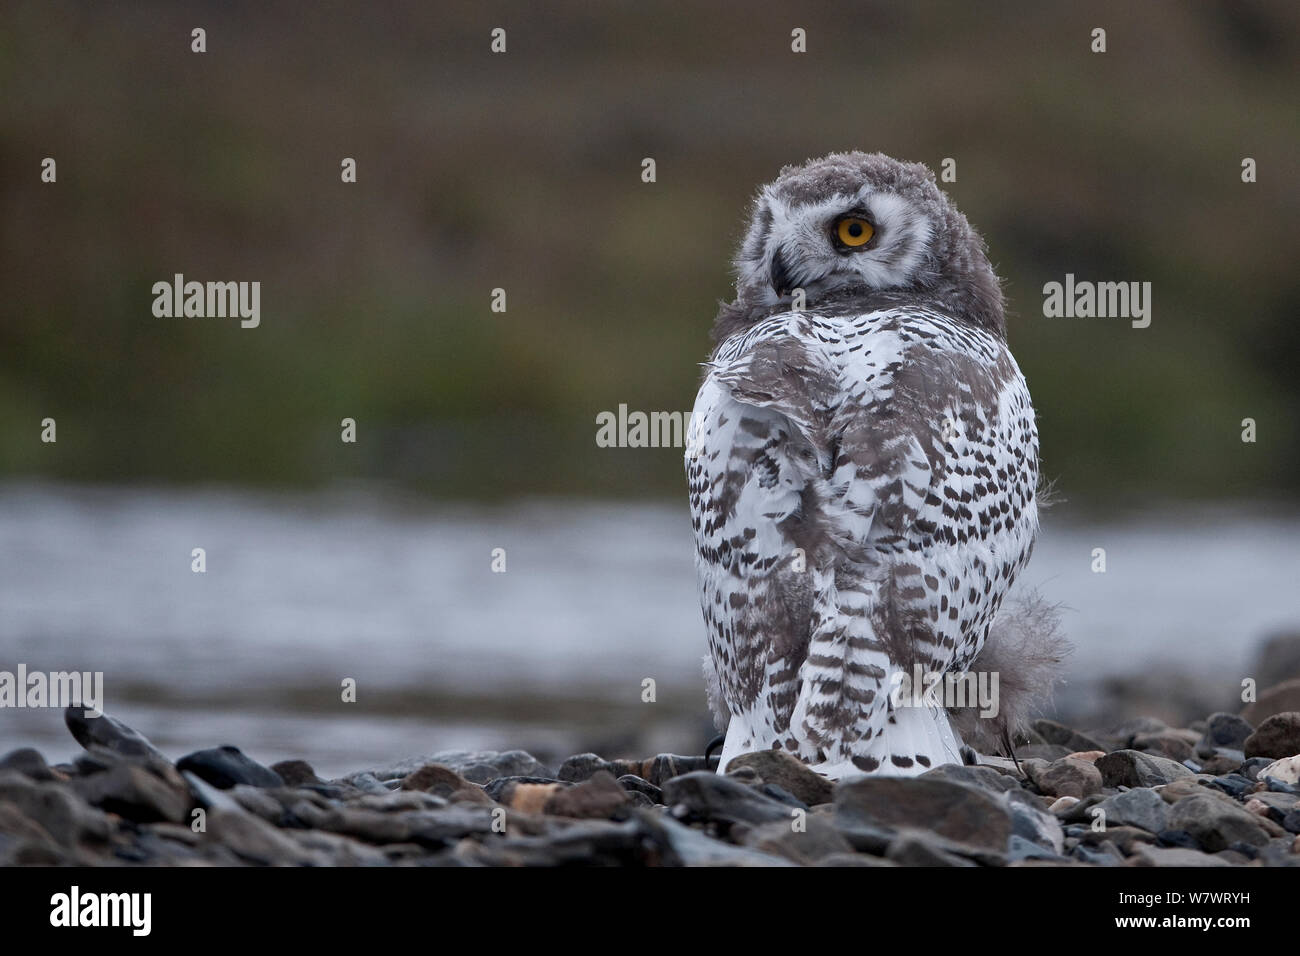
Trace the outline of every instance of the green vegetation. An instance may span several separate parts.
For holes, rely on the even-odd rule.
[[[1300,377],[1295,223],[1300,219],[1295,64],[1300,57],[1300,8],[1293,4],[824,4],[793,14],[783,5],[525,5],[489,11],[417,3],[321,5],[306,18],[288,8],[10,4],[0,36],[0,155],[5,211],[0,256],[0,476],[307,485],[365,476],[452,496],[683,494],[680,451],[597,449],[595,415],[603,409],[689,410],[716,302],[729,294],[727,266],[748,197],[782,165],[835,149],[868,148],[931,164],[957,159],[953,197],[986,237],[1012,303],[1011,338],[1039,408],[1045,470],[1069,497],[1293,495],[1300,487]],[[150,286],[177,273],[201,280],[260,280],[262,326],[243,331],[236,320],[153,318]],[[1123,319],[1044,319],[1041,288],[1070,272],[1082,279],[1153,282],[1153,325],[1136,331]],[[39,443],[40,419],[58,419],[58,445]],[[488,53],[488,32],[508,29],[508,53]],[[338,441],[343,416],[358,420],[358,445]],[[791,27],[808,30],[808,54],[789,52]],[[342,157],[358,159],[359,183],[340,183]],[[189,30],[207,28],[208,53],[189,52]],[[1108,29],[1108,53],[1089,52],[1090,29]],[[656,157],[658,183],[640,183],[641,157]],[[58,184],[38,180],[43,157],[57,158]],[[1259,182],[1241,183],[1242,157],[1258,160]],[[1258,444],[1239,441],[1244,417],[1258,421]],[[507,289],[508,312],[489,311],[494,287]]]

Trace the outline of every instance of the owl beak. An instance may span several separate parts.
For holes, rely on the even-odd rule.
[[[784,296],[792,290],[791,275],[788,265],[780,249],[778,249],[773,253],[770,271],[770,284],[777,296]]]

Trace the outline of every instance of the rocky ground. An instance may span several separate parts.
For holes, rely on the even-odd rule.
[[[0,864],[181,865],[913,865],[1300,866],[1300,710],[1281,711],[1251,724],[1241,717],[1220,712],[1186,729],[1144,719],[1104,732],[1083,733],[1046,720],[1038,721],[1011,759],[989,757],[986,766],[939,766],[916,778],[861,777],[832,784],[780,751],[744,755],[721,777],[706,758],[663,754],[644,760],[607,760],[591,753],[574,756],[552,769],[525,752],[445,752],[323,781],[301,760],[264,767],[233,746],[199,751],[173,763],[138,733],[108,715],[89,720],[70,707],[65,722],[85,751],[71,764],[48,765],[38,751],[17,750],[0,759]]]

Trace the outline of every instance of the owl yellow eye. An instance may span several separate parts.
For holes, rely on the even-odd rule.
[[[871,224],[862,218],[854,217],[847,217],[838,221],[836,228],[836,236],[841,244],[848,247],[860,247],[869,242],[875,232]]]

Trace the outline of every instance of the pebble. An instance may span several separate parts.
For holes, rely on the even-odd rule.
[[[1005,850],[1013,828],[1012,813],[1000,799],[977,787],[954,781],[922,777],[906,778],[864,776],[841,781],[835,792],[835,824],[845,831],[889,832],[904,829],[926,830],[953,842],[998,852]]]
[[[176,766],[179,771],[191,773],[220,789],[229,789],[239,784],[260,787],[281,787],[285,783],[278,773],[258,763],[243,753],[239,748],[229,745],[195,752],[177,760]]]
[[[1169,827],[1185,830],[1206,850],[1212,852],[1225,849],[1237,841],[1258,846],[1268,843],[1268,837],[1258,820],[1243,809],[1208,795],[1195,795],[1182,798],[1169,811]]]
[[[1244,753],[1247,758],[1264,757],[1279,759],[1300,755],[1300,711],[1289,711],[1271,716],[1261,722],[1255,730],[1244,742]]]
[[[553,771],[526,751],[443,751],[325,781],[305,761],[284,761],[266,768],[232,746],[200,751],[173,764],[141,734],[110,716],[86,718],[75,709],[64,720],[85,749],[74,762],[53,766],[29,747],[0,757],[0,865],[549,866],[575,864],[629,866],[1279,866],[1300,864],[1300,754],[1246,756],[1246,741],[1290,727],[1290,717],[1250,727],[1236,715],[1216,714],[1188,729],[1140,719],[1105,733],[1083,732],[1042,720],[1027,735],[1020,766],[1005,758],[981,758],[979,765],[944,764],[912,779],[863,775],[832,783],[781,750],[742,755],[720,776],[716,758],[663,753],[644,758],[609,759],[594,753],[572,755]],[[1191,768],[1173,758],[1192,747]],[[1093,829],[1097,809],[1104,813],[1105,829]]]
[[[1131,749],[1124,749],[1109,753],[1097,760],[1095,766],[1101,773],[1104,787],[1151,787],[1167,784],[1177,779],[1192,776],[1192,772],[1175,760]]]
[[[729,775],[733,775],[742,768],[751,768],[763,783],[777,787],[803,804],[809,806],[831,802],[832,796],[832,782],[811,770],[805,763],[785,751],[765,750],[739,756],[732,760],[727,769]]]
[[[1055,797],[1066,796],[1082,798],[1101,791],[1103,784],[1103,776],[1094,763],[1074,756],[1065,756],[1041,767],[1036,765],[1028,771],[1030,779],[1042,792]]]
[[[1168,806],[1159,794],[1150,789],[1131,789],[1106,798],[1096,805],[1103,811],[1108,826],[1133,826],[1152,833],[1159,833],[1167,828],[1169,816]]]
[[[1250,723],[1238,715],[1219,712],[1208,717],[1205,732],[1196,747],[1196,754],[1203,756],[1210,756],[1219,748],[1227,748],[1235,750],[1243,750],[1246,739],[1252,734],[1254,729]]]

